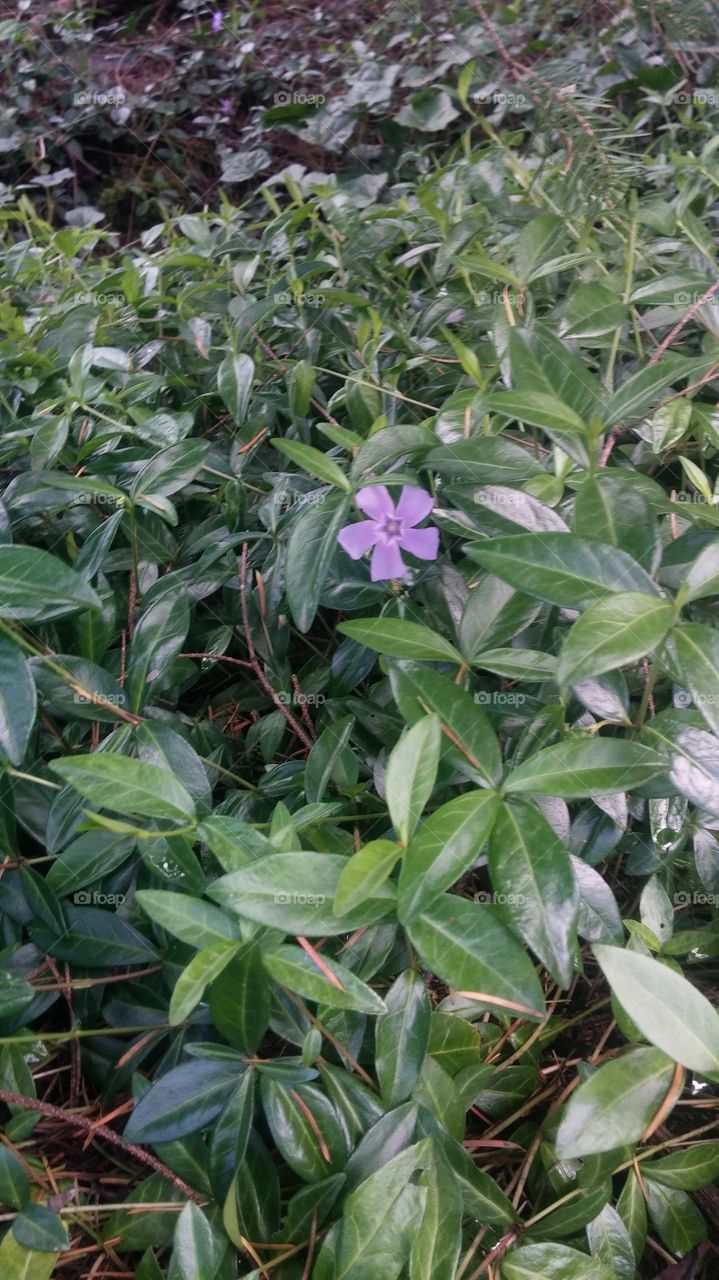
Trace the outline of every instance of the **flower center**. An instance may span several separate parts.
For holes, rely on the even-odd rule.
[[[402,525],[400,520],[390,518],[385,521],[383,531],[387,535],[397,537],[401,532]]]

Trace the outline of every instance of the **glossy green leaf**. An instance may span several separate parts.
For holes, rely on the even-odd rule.
[[[691,693],[693,701],[714,733],[719,733],[719,698],[717,694],[719,683],[719,633],[706,625],[699,623],[685,623],[674,630],[668,649],[682,683]]]
[[[219,941],[205,947],[197,953],[183,971],[175,984],[169,1008],[168,1020],[173,1027],[183,1022],[190,1014],[201,1000],[207,987],[223,970],[240,948],[242,944],[229,941]]]
[[[622,792],[642,785],[663,772],[667,763],[661,755],[641,745],[619,739],[574,737],[537,752],[510,774],[505,785],[506,791],[512,793],[530,793],[563,797],[570,799],[615,792]]]
[[[558,668],[558,679],[562,685],[571,685],[636,661],[661,645],[674,620],[674,609],[672,605],[645,593],[631,592],[619,592],[591,605],[572,627],[563,643]]]
[[[184,942],[198,949],[203,949],[227,940],[234,941],[239,939],[240,933],[238,928],[226,914],[213,905],[186,894],[160,890],[140,890],[137,895],[138,903],[150,918],[162,928]]]
[[[495,785],[501,777],[502,767],[498,741],[487,716],[476,698],[455,684],[452,678],[408,661],[392,663],[390,677],[394,696],[405,719],[412,725],[429,713],[438,716],[442,729],[446,754],[461,771],[485,784]]]
[[[173,1141],[208,1126],[219,1114],[240,1078],[238,1064],[195,1060],[174,1068],[160,1077],[134,1108],[123,1133],[127,1142],[152,1143]]]
[[[583,609],[610,593],[635,591],[658,594],[657,588],[645,571],[625,551],[567,533],[546,533],[539,538],[534,534],[520,534],[470,544],[466,554],[517,589],[555,604],[574,609]]]
[[[334,913],[340,916],[355,910],[387,880],[402,852],[398,844],[388,840],[377,840],[365,845],[350,859],[342,872],[338,883],[334,901]]]
[[[599,964],[617,1000],[645,1037],[670,1057],[690,1069],[714,1079],[719,1079],[719,1016],[704,995],[684,977],[651,957],[605,945],[595,945],[594,951]]]
[[[410,842],[402,858],[399,885],[398,915],[402,924],[408,924],[430,906],[440,893],[452,886],[477,860],[490,835],[500,807],[499,797],[492,792],[475,790],[457,797],[430,814]]]
[[[20,649],[4,639],[0,639],[0,751],[4,753],[13,765],[20,765],[24,757],[35,720],[37,700],[35,686],[30,668]]]
[[[385,774],[385,790],[390,816],[402,844],[406,846],[414,833],[424,808],[431,795],[436,780],[441,740],[440,722],[436,715],[429,715],[414,724],[400,739],[390,754]]]
[[[714,1182],[719,1173],[719,1141],[698,1141],[691,1144],[684,1150],[672,1151],[670,1154],[641,1163],[642,1176],[666,1186],[686,1191],[694,1191]]]
[[[52,762],[51,768],[94,806],[124,813],[183,822],[192,821],[194,817],[194,805],[185,788],[166,770],[123,756],[105,753],[65,757]]]
[[[407,969],[395,981],[385,996],[386,1012],[378,1018],[375,1029],[375,1064],[382,1095],[388,1106],[396,1106],[410,1096],[418,1079],[429,1043],[431,1007],[423,979],[416,971]]]
[[[347,492],[351,492],[351,486],[346,476],[338,464],[327,455],[314,447],[295,441],[283,439],[272,439],[271,444],[291,461],[297,464],[301,469],[323,481]]]
[[[337,631],[386,656],[407,659],[451,662],[461,665],[462,659],[456,648],[439,634],[419,624],[403,619],[370,617],[340,624]]]
[[[301,947],[283,946],[264,955],[265,969],[276,982],[305,998],[340,1009],[352,1009],[358,1012],[372,1015],[383,1014],[385,1010],[385,1003],[372,989],[354,975],[351,971],[328,956],[322,956],[322,969]]]
[[[450,895],[444,895],[425,913],[410,925],[408,932],[421,957],[430,969],[459,991],[490,1006],[522,1013],[531,1018],[541,1017],[544,1003],[539,981],[526,954],[491,906],[475,903]]]
[[[236,423],[241,426],[246,419],[255,373],[254,361],[247,355],[243,353],[238,355],[228,354],[217,369],[217,384],[219,392],[226,406]]]
[[[571,1159],[617,1148],[625,1144],[639,1141],[661,1108],[671,1086],[675,1070],[673,1061],[657,1049],[640,1048],[603,1065],[573,1092],[566,1107],[556,1139],[557,1154],[563,1159]]]
[[[100,608],[100,600],[88,583],[56,557],[35,547],[0,545],[0,617],[34,622],[61,617],[80,610]]]
[[[512,1251],[502,1262],[502,1280],[616,1280],[614,1272],[600,1262],[593,1260],[583,1253],[566,1245],[550,1243],[526,1245]]]
[[[579,895],[569,853],[543,815],[526,802],[515,801],[502,805],[495,821],[490,841],[488,862],[491,880],[498,902],[498,914],[523,940],[541,961],[561,986],[568,987],[571,980],[576,942],[576,927]]]

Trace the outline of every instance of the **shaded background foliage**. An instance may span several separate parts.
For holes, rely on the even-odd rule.
[[[98,7],[20,5],[5,14],[0,379],[0,833],[0,1094],[7,1109],[0,1158],[3,1275],[349,1280],[692,1278],[716,1271],[719,1043],[716,988],[719,796],[717,454],[716,86],[712,5],[459,7]],[[336,545],[359,489],[380,482],[429,490],[442,551],[402,583],[376,582]]]

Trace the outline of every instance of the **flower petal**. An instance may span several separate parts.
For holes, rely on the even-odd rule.
[[[408,529],[399,540],[400,547],[411,554],[425,560],[436,560],[439,550],[439,531],[436,527],[420,529]]]
[[[344,527],[338,534],[338,541],[343,550],[353,559],[358,559],[366,553],[375,542],[377,537],[377,529],[374,521],[368,520]]]
[[[406,572],[406,567],[402,558],[396,541],[376,544],[372,557],[371,564],[371,578],[372,582],[388,579],[400,579],[404,577]]]
[[[394,504],[388,490],[384,485],[365,487],[358,491],[355,497],[356,505],[373,520],[381,520],[394,517],[395,513]]]
[[[396,516],[406,525],[413,526],[417,524],[429,514],[434,505],[434,500],[431,494],[418,487],[404,485],[397,505]]]

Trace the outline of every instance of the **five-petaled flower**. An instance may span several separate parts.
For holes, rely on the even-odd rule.
[[[432,496],[422,489],[412,486],[403,486],[396,508],[386,487],[380,485],[362,488],[356,495],[356,504],[370,519],[346,527],[339,532],[338,540],[344,551],[354,559],[360,559],[370,548],[374,548],[371,561],[371,581],[405,578],[408,569],[402,559],[401,550],[424,560],[433,560],[437,558],[439,546],[439,531],[435,528],[419,529],[415,527],[428,515],[434,504]]]

